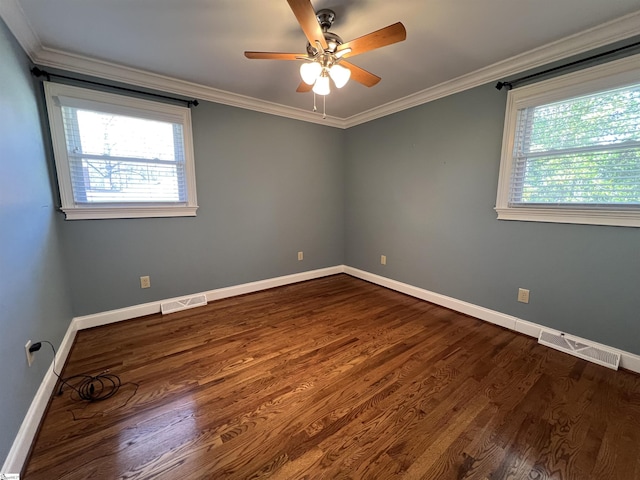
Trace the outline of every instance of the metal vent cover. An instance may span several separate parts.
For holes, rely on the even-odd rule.
[[[539,337],[539,343],[561,351],[592,362],[612,369],[617,370],[620,362],[620,354],[589,343],[583,340],[578,341],[566,336],[565,334],[542,330]]]
[[[169,302],[161,303],[161,311],[163,315],[200,306],[207,305],[206,295],[201,294],[198,295],[170,301]]]

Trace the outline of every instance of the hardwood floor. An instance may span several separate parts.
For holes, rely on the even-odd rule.
[[[79,332],[63,375],[111,371],[126,383],[110,400],[88,404],[72,401],[69,389],[53,398],[24,473],[25,479],[322,479],[578,479],[640,479],[640,377],[625,371],[615,372],[536,344],[535,340],[342,274],[212,303],[205,307],[165,316],[156,315]]]

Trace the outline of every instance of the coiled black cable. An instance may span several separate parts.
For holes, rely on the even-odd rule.
[[[55,365],[56,351],[54,345],[50,342],[45,340],[40,342],[49,344],[53,351],[53,373],[57,376],[61,383],[58,391],[58,395],[62,394],[65,385],[72,389],[78,396],[78,399],[89,402],[93,402],[105,400],[115,395],[118,391],[122,384],[120,379],[117,375],[108,373],[108,370],[100,374],[94,376],[86,375],[76,375],[63,379],[56,371],[56,363]],[[68,381],[79,378],[83,380],[74,385]]]
[[[91,402],[105,400],[115,395],[118,391],[121,385],[121,379],[116,375],[105,372],[96,376],[82,375],[77,375],[62,379],[58,395],[62,395],[64,386],[66,385],[73,389],[81,400]],[[69,381],[76,378],[83,378],[80,382],[75,385],[71,385]]]

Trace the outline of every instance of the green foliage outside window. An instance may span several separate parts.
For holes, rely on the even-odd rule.
[[[546,105],[526,108],[519,112],[518,127],[514,156],[516,162],[514,166],[511,199],[512,203],[537,204],[640,205],[640,85],[636,85]]]

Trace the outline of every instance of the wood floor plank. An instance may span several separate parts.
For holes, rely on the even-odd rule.
[[[79,332],[64,369],[64,376],[110,372],[119,375],[124,383],[117,395],[103,402],[78,402],[70,388],[52,398],[23,475],[27,479],[320,479],[519,479],[640,480],[640,377],[626,372],[615,372],[536,344],[536,340],[342,274],[210,303],[206,306],[164,316],[158,314]]]

